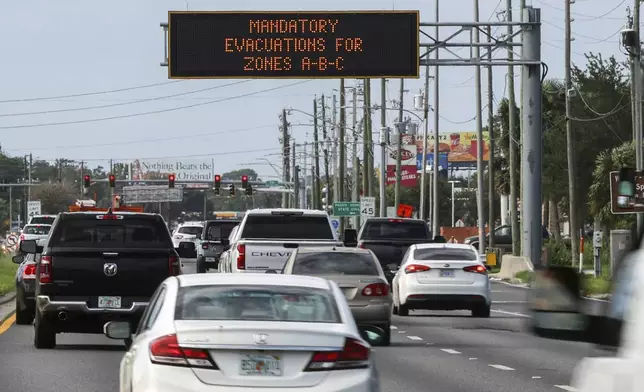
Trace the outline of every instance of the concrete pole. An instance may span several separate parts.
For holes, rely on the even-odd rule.
[[[488,60],[490,63],[487,70],[487,86],[488,124],[488,131],[490,148],[489,153],[489,157],[487,166],[488,170],[488,218],[489,232],[494,234],[495,226],[495,202],[494,197],[495,193],[494,186],[494,170],[493,166],[494,158],[494,126],[493,119],[494,115],[493,98],[493,66],[491,65],[492,61],[492,51],[488,50]],[[492,42],[492,36],[491,27],[487,26],[487,33],[488,37],[487,42],[491,44]],[[495,240],[494,235],[490,235],[489,247],[492,248],[495,246]]]
[[[352,175],[353,179],[352,196],[352,201],[357,202],[359,199],[359,191],[360,185],[358,167],[358,139],[357,116],[357,86],[354,85],[352,92],[353,105],[352,112],[352,141],[353,139],[352,148]],[[353,217],[353,227],[357,229],[359,226],[359,216]]]
[[[365,79],[365,86],[364,105],[367,109],[365,122],[368,124],[366,129],[367,131],[367,145],[368,147],[367,160],[365,164],[367,168],[366,172],[368,173],[367,180],[367,189],[363,191],[365,196],[374,196],[375,192],[374,183],[374,174],[375,170],[374,165],[373,131],[371,112],[371,79]]]
[[[397,134],[396,156],[395,189],[395,210],[397,211],[400,204],[401,183],[402,179],[401,166],[401,155],[403,135],[402,126],[396,126]],[[400,84],[399,117],[398,121],[401,125],[405,119],[403,119],[404,111],[403,103],[404,97],[404,79],[400,78]]]
[[[386,154],[387,136],[386,111],[386,86],[387,80],[383,77],[381,80],[381,103],[380,118],[381,122],[380,131],[381,162],[380,179],[379,187],[380,191],[380,199],[379,208],[380,212],[379,217],[386,217],[386,181],[387,173],[386,175],[387,158]]]
[[[342,185],[338,181],[338,132],[337,109],[337,98],[335,93],[332,98],[332,119],[333,123],[332,128],[332,161],[333,183],[333,203],[339,201],[339,190]]]
[[[314,138],[313,151],[314,169],[313,174],[311,195],[313,199],[312,206],[313,209],[322,209],[320,193],[321,192],[320,181],[320,157],[319,153],[320,149],[317,106],[317,97],[314,97],[313,106],[313,134]]]
[[[340,115],[339,133],[338,137],[339,141],[339,170],[337,174],[338,181],[337,192],[338,197],[337,201],[345,201],[345,181],[346,147],[345,139],[346,123],[346,111],[345,107],[346,103],[345,94],[345,82],[344,78],[341,78],[340,83],[340,110],[339,117]],[[339,232],[344,234],[345,218],[340,218]]]
[[[439,189],[438,182],[439,178],[438,174],[439,152],[439,70],[439,66],[435,66],[434,94],[434,109],[435,113],[434,122],[434,157],[432,175],[433,184],[432,211],[431,221],[433,225],[433,232],[435,236],[440,234],[439,209]],[[439,23],[439,0],[435,0],[435,22]],[[434,32],[435,39],[439,40],[439,28],[437,25]],[[439,57],[439,50],[434,51],[435,60],[438,61]],[[428,112],[428,108],[426,105],[426,109]]]
[[[634,107],[635,109],[635,123],[634,130],[635,134],[636,170],[640,171],[644,168],[643,161],[642,147],[643,141],[642,126],[644,122],[642,118],[642,98],[644,92],[642,86],[642,61],[640,41],[640,8],[641,0],[635,0],[633,15],[633,29],[635,29],[637,46],[634,48],[635,56],[634,60],[635,81],[634,85],[635,101]],[[644,214],[636,213],[637,234],[641,233],[644,228]]]
[[[522,179],[524,190],[524,197],[522,204],[523,215],[525,220],[523,227],[522,248],[535,266],[541,265],[542,229],[542,213],[541,209],[542,189],[541,181],[542,167],[542,105],[541,64],[534,65],[522,65],[522,76],[524,87],[524,95],[523,100],[526,105],[523,110],[523,121],[526,130],[522,147],[521,161],[524,175]],[[527,6],[523,11],[524,20],[540,24],[524,30],[524,59],[541,62],[541,37],[540,10]]]
[[[429,98],[428,94],[429,90],[429,67],[428,64],[425,68],[425,81],[423,98],[424,120],[423,142],[421,166],[420,203],[420,219],[425,220],[427,219],[426,201],[428,195],[426,194],[427,182],[427,152],[428,146],[429,126],[428,109],[429,107],[428,102]]]
[[[486,249],[485,242],[485,223],[483,199],[484,194],[483,153],[482,112],[481,81],[481,66],[475,66],[475,88],[476,110],[477,153],[477,204],[478,230],[479,244],[478,249],[480,254],[484,254]],[[479,23],[479,1],[475,0],[475,21]],[[474,43],[480,43],[480,33],[478,29],[474,29]],[[474,49],[474,57],[480,60],[480,49],[477,45]]]
[[[508,131],[510,187],[509,203],[512,245],[512,254],[519,257],[520,251],[520,227],[518,222],[517,201],[517,181],[516,177],[517,173],[517,142],[514,138],[514,130],[516,127],[515,99],[514,66],[509,64],[507,77],[508,89],[508,100],[509,112]],[[506,0],[506,20],[512,23],[512,0]],[[514,58],[512,46],[507,48],[508,61],[513,61]],[[512,25],[508,25],[507,30],[507,36],[510,37],[514,34]],[[521,89],[523,95],[524,88]],[[512,38],[509,42],[513,42]]]
[[[288,124],[286,115],[286,111],[287,110],[283,109],[282,114],[282,130],[281,128],[282,136],[282,180],[285,185],[288,181],[288,167],[289,163],[288,150],[289,145],[288,134]],[[287,208],[288,199],[288,195],[285,191],[282,194],[282,208]]]

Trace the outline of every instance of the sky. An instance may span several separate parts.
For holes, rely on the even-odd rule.
[[[214,160],[216,172],[222,173],[247,167],[255,169],[264,180],[276,177],[276,171],[266,160],[279,165],[279,115],[282,109],[291,108],[311,113],[314,96],[337,94],[339,80],[237,80],[168,80],[167,68],[159,66],[164,56],[164,40],[160,22],[166,22],[168,10],[214,11],[218,10],[419,10],[421,21],[433,22],[435,2],[427,0],[328,0],[324,2],[297,0],[116,0],[102,2],[79,0],[22,0],[1,2],[0,9],[0,50],[3,59],[0,63],[0,131],[5,135],[0,140],[3,151],[13,156],[32,154],[34,158],[52,161],[58,158],[82,160],[90,167],[134,160]],[[619,48],[619,33],[626,20],[626,8],[632,1],[610,0],[577,0],[573,5],[573,62],[581,66],[585,63],[584,53],[591,51],[623,60],[625,56]],[[441,67],[439,79],[440,103],[439,132],[475,131],[474,67]],[[562,0],[527,0],[526,4],[542,9],[542,59],[548,66],[549,78],[564,78],[564,13]],[[468,22],[474,20],[473,0],[441,1],[439,19],[445,22]],[[312,140],[311,116],[293,110],[288,117],[294,139],[300,144]],[[480,21],[496,20],[504,17],[499,12],[505,9],[506,0],[480,0]],[[496,67],[493,72],[493,94],[496,103],[507,93],[506,67]],[[405,109],[413,110],[413,96],[423,88],[423,77],[405,80]],[[387,85],[387,101],[398,99],[399,80],[391,80]],[[372,101],[380,98],[380,82],[372,81]],[[388,124],[393,124],[397,112],[387,111]],[[483,94],[485,104],[487,73],[483,70]],[[513,15],[518,18],[518,0],[513,0]],[[441,37],[447,36],[453,29],[441,28]],[[518,98],[519,75],[515,75]],[[348,86],[354,85],[354,80],[346,80]],[[484,125],[487,110],[483,108]]]

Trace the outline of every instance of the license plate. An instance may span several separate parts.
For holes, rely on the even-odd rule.
[[[215,257],[206,257],[206,262],[215,262],[215,260],[216,262]]]
[[[441,270],[439,276],[442,277],[454,277],[454,271],[452,270]]]
[[[280,356],[268,355],[241,355],[241,365],[240,374],[244,376],[270,376],[277,377],[282,376],[282,362]]]
[[[111,296],[102,296],[98,297],[98,307],[101,308],[117,309],[121,308],[121,297]]]

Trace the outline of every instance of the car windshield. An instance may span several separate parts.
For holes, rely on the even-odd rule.
[[[467,249],[445,248],[421,248],[415,250],[413,256],[415,260],[427,260],[450,261],[478,261],[478,255],[474,251]]]
[[[328,290],[305,287],[268,286],[224,286],[200,285],[198,286],[186,286],[179,289],[176,303],[175,320],[230,320],[294,322],[332,323],[342,323],[333,294]]]
[[[431,237],[428,229],[426,223],[419,221],[391,220],[387,221],[383,220],[367,221],[363,234],[361,238],[370,240],[379,239],[414,239],[429,240]]]
[[[380,275],[380,274],[373,257],[367,253],[360,253],[338,252],[328,251],[330,252],[302,253],[298,254],[292,269],[292,274],[305,275]]]
[[[334,238],[330,223],[326,215],[288,215],[249,215],[243,227],[241,238],[248,239],[306,239],[333,240]]]
[[[32,224],[39,224],[50,225],[54,223],[55,217],[41,216],[37,217],[33,217],[30,222]]]
[[[49,225],[26,225],[23,230],[23,234],[38,235],[47,235],[52,227]]]
[[[230,234],[236,225],[238,225],[238,222],[220,222],[214,223],[209,224],[208,229],[208,240],[216,240],[228,238]]]
[[[183,234],[193,235],[197,235],[201,233],[203,229],[202,227],[198,226],[183,226],[185,227],[181,227],[178,229],[178,233]]]

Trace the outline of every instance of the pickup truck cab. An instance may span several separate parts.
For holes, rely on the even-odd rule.
[[[52,227],[49,239],[40,250],[35,241],[22,241],[21,250],[27,253],[42,253],[36,265],[34,338],[34,346],[39,349],[50,349],[56,347],[56,335],[60,333],[78,333],[101,334],[105,323],[114,320],[128,321],[135,329],[156,288],[168,277],[179,275],[181,271],[180,259],[174,248],[169,231],[161,215],[156,214],[125,212],[112,212],[111,208],[105,211],[62,212]]]
[[[632,392],[641,391],[644,384],[644,376],[642,372],[644,364],[644,247],[640,238],[640,246],[626,255],[615,268],[613,275],[612,301],[608,302],[596,303],[600,309],[592,309],[580,295],[581,280],[578,273],[574,268],[564,267],[548,267],[535,271],[536,275],[530,300],[533,316],[531,323],[534,334],[545,338],[592,343],[605,350],[609,356],[613,350],[616,356],[592,357],[584,358],[576,367],[570,384],[577,392],[602,392],[609,391]]]
[[[220,263],[225,264],[219,267],[220,272],[237,273],[251,273],[280,272],[294,249],[301,246],[312,247],[330,247],[345,246],[337,238],[328,214],[324,211],[296,209],[255,209],[247,212],[239,225],[234,229],[229,238],[229,244],[224,247],[226,251],[222,254]]]

